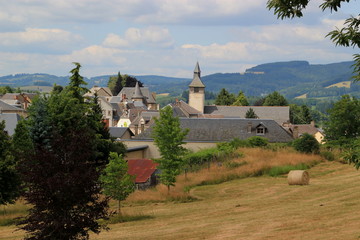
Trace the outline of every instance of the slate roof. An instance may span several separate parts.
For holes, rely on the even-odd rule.
[[[198,61],[196,65],[197,66],[195,66],[193,79],[191,83],[190,82],[189,87],[201,87],[205,88],[205,86],[201,80],[201,73]]]
[[[111,92],[110,88],[106,87],[101,87],[96,86],[92,87],[90,90],[89,88],[89,92],[85,93],[84,96],[94,96],[96,92],[97,93],[99,90],[103,89],[104,91],[107,95],[108,96],[112,96],[112,92]]]
[[[142,93],[141,92],[138,82],[136,82],[136,84],[133,96],[132,95],[132,99],[143,99],[144,97]]]
[[[313,135],[317,133],[318,132],[320,132],[320,130],[314,126],[310,124],[295,124],[290,126],[291,131],[293,132],[295,127],[299,128],[298,129],[298,134],[301,135],[305,133],[307,133],[311,135]]]
[[[18,122],[21,119],[19,115],[15,113],[3,113],[1,114],[0,115],[0,122],[3,121],[5,121],[5,131],[9,134],[7,135],[11,136],[15,133],[15,129]]]
[[[12,106],[8,104],[1,100],[0,101],[0,110],[3,111],[24,111],[26,110],[16,107]]]
[[[257,116],[261,119],[270,119],[274,120],[281,125],[286,122],[290,121],[290,110],[289,106],[225,106],[209,105],[204,107],[204,114],[222,115],[226,118],[233,117],[241,118],[245,118],[246,113],[251,107]]]
[[[111,137],[118,138],[122,138],[127,131],[129,131],[130,135],[132,135],[134,134],[130,131],[128,127],[109,127],[109,132]]]
[[[156,103],[156,102],[148,87],[140,87],[141,94],[145,97],[147,103]],[[126,95],[126,99],[131,100],[135,92],[135,87],[124,87],[119,93],[117,96],[122,96],[122,94],[124,94]]]
[[[181,100],[175,103],[169,104],[173,109],[174,115],[174,116],[183,117],[188,117],[196,115],[197,116],[201,114],[201,112],[192,107],[184,101]]]
[[[261,124],[267,128],[265,135],[257,135],[267,138],[271,142],[288,142],[293,140],[292,135],[273,120],[265,119],[250,119],[228,118],[180,118],[180,124],[182,129],[188,128],[189,132],[184,141],[194,142],[192,141],[211,142],[218,142],[227,141],[235,138],[246,139],[252,136],[257,136],[255,128]],[[151,139],[151,133],[152,129],[151,127],[134,138],[136,139]],[[252,127],[250,134],[248,131],[248,126],[250,123]]]
[[[128,174],[135,176],[136,176],[135,183],[143,183],[147,181],[156,170],[158,164],[149,159],[130,159],[132,160],[128,160]]]

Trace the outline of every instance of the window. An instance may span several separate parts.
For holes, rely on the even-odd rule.
[[[258,127],[257,130],[257,135],[264,135],[265,133],[265,128],[263,127]]]
[[[194,87],[194,92],[197,93],[198,93],[200,88],[198,87]]]

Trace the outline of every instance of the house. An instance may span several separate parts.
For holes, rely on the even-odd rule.
[[[32,101],[32,99],[38,94],[32,93],[5,93],[1,98],[1,100],[10,105],[27,110],[27,109],[30,105]]]
[[[144,190],[149,187],[152,186],[156,185],[158,182],[157,176],[158,172],[157,168],[158,164],[149,159],[130,159],[132,160],[128,160],[128,174],[135,176],[135,182],[137,189]]]
[[[26,117],[27,115],[26,111],[24,109],[10,105],[1,100],[0,101],[0,114],[3,113],[15,113],[23,117]]]
[[[101,87],[95,86],[88,90],[90,91],[86,93],[85,92],[84,97],[94,97],[96,92],[97,96],[102,97],[106,99],[106,101],[109,101],[112,96],[113,96],[111,90],[107,87]]]
[[[130,129],[126,127],[109,127],[109,131],[110,135],[112,138],[121,139],[130,139],[130,138],[135,135],[130,131]]]
[[[147,129],[154,123],[154,119],[155,117],[159,117],[160,114],[159,111],[151,110],[147,111],[143,111],[139,112],[138,116],[134,118],[131,122],[130,127],[129,125],[130,130],[135,134],[133,135],[137,135],[143,132]]]
[[[145,106],[147,109],[152,110],[158,110],[159,106],[156,102],[156,97],[155,93],[151,93],[148,87],[139,87],[138,82],[137,82],[135,87],[125,87],[119,92],[118,97],[120,97],[122,102],[130,102],[134,103],[134,105],[138,107],[141,106]]]
[[[190,129],[184,140],[185,144],[184,147],[191,150],[195,151],[216,146],[216,143],[227,141],[237,138],[245,140],[246,139],[253,136],[260,136],[266,138],[270,142],[281,142],[285,143],[293,140],[292,135],[278,124],[277,122],[271,119],[251,119],[229,118],[180,118],[180,127],[183,129]],[[152,134],[152,126],[150,128],[131,139],[124,139],[122,142],[129,147],[134,147],[142,145],[148,145],[148,149],[145,157],[150,158],[156,158],[160,157],[158,150],[153,141]]]
[[[292,134],[295,139],[300,137],[305,133],[307,133],[315,137],[315,138],[319,143],[324,144],[324,138],[325,136],[322,130],[318,128],[315,127],[315,122],[313,121],[309,124],[289,124],[287,127],[288,131]]]
[[[17,113],[0,113],[0,122],[5,121],[5,133],[6,131],[8,135],[11,136],[15,133],[15,129],[17,125],[21,118]]]

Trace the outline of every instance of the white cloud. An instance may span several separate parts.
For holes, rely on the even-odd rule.
[[[149,46],[163,48],[171,47],[175,43],[168,29],[164,28],[150,26],[146,28],[142,29],[136,28],[129,28],[125,33],[124,37],[111,33],[106,38],[103,42],[104,46],[111,47],[124,47],[133,46],[131,47],[148,45]]]
[[[27,44],[31,44],[44,43],[51,42],[51,44],[64,44],[75,41],[80,41],[81,39],[80,35],[75,35],[67,31],[59,29],[46,29],[28,28],[22,32],[8,32],[0,33],[0,45],[9,46],[13,46]]]

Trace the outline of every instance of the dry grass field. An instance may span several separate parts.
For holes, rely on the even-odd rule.
[[[129,215],[140,215],[150,217],[146,219],[109,225],[110,229],[97,235],[91,235],[91,239],[101,240],[122,239],[250,239],[254,240],[263,239],[328,239],[360,239],[360,233],[360,172],[349,165],[336,162],[323,161],[307,171],[310,173],[310,185],[304,186],[289,186],[285,175],[277,177],[263,176],[241,178],[217,184],[192,187],[189,194],[198,200],[183,203],[158,199],[160,195],[150,193],[162,192],[161,188],[144,192],[135,192],[124,204],[123,213]],[[242,168],[255,172],[257,165],[280,164],[276,159],[285,160],[284,156],[268,151],[261,153],[254,150],[245,150],[245,157],[236,161],[248,161],[247,165],[228,170],[240,173]],[[208,177],[217,171],[221,176],[221,172],[227,171],[223,166],[212,166],[209,170],[205,169],[194,175],[189,175],[186,181],[182,175],[179,180],[179,185],[185,186],[187,181],[194,185],[199,184],[198,180],[190,179]],[[0,239],[22,239],[23,232],[14,232],[15,227],[0,227]],[[306,160],[307,156],[290,153],[288,161],[293,161],[298,157],[307,162],[314,160],[315,156],[311,156]],[[141,194],[149,197],[151,201],[142,201]],[[265,159],[260,164],[256,154]],[[175,188],[171,194],[178,192]]]

